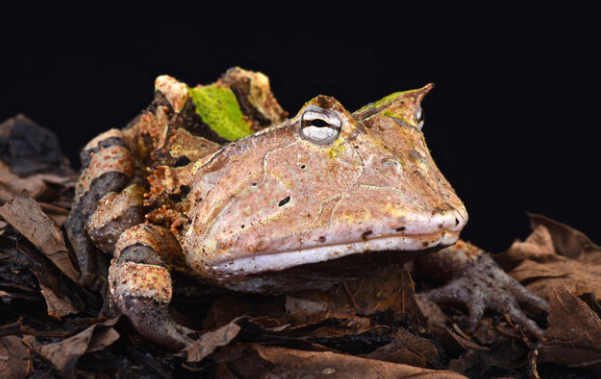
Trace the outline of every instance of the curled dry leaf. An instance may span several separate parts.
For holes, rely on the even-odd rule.
[[[19,379],[26,378],[30,374],[31,366],[31,361],[27,347],[23,344],[21,338],[16,336],[6,336],[4,337],[0,337],[0,377],[4,378]]]
[[[505,267],[513,267],[509,274],[515,279],[523,283],[529,290],[547,300],[554,298],[554,291],[559,285],[564,285],[571,291],[579,295],[590,291],[601,297],[601,248],[595,244],[580,231],[540,215],[530,215],[534,231],[524,242],[516,241],[508,251],[496,257]]]
[[[62,233],[56,225],[48,216],[44,214],[39,204],[26,192],[21,192],[19,195],[1,207],[0,208],[0,215],[26,238],[31,242],[51,260],[56,265],[58,269],[75,282],[77,282],[78,275],[69,257],[68,251],[64,241]]]
[[[297,350],[280,347],[269,347],[256,344],[251,344],[244,352],[237,355],[238,360],[227,363],[228,367],[238,374],[240,378],[272,377],[277,378],[282,377],[291,378],[325,377],[334,379],[339,378],[356,378],[367,379],[374,378],[449,379],[466,379],[463,375],[450,371],[426,369],[407,365],[354,356],[335,353]]]
[[[188,362],[199,362],[214,352],[216,348],[227,345],[237,336],[241,329],[241,327],[236,323],[244,318],[237,318],[229,323],[213,331],[205,332],[196,340],[180,351],[177,355],[183,358]]]
[[[556,256],[556,252],[551,234],[545,226],[539,225],[533,231],[524,241],[515,241],[507,252],[495,255],[495,258],[501,265],[506,266],[513,262],[519,262],[528,259],[539,259],[552,258]]]
[[[582,367],[593,367],[597,370],[601,369],[601,317],[582,300],[570,293],[566,286],[561,285],[556,290],[550,302],[549,316],[548,318],[549,326],[545,333],[544,340],[539,352],[540,362],[551,362],[564,365]]]
[[[59,319],[65,316],[70,314],[74,314],[80,312],[79,306],[78,308],[69,297],[62,297],[57,295],[55,291],[38,278],[38,282],[40,286],[41,292],[45,300],[47,307],[48,314]]]
[[[584,233],[565,224],[556,221],[542,215],[534,214],[529,214],[531,221],[531,226],[534,231],[539,226],[543,226],[548,229],[551,235],[554,246],[558,254],[571,258],[576,259],[584,263],[594,263],[601,264],[601,247],[589,239]]]
[[[75,335],[59,342],[43,344],[38,344],[34,336],[24,336],[24,342],[33,350],[65,376],[73,376],[76,364],[83,354],[99,351],[115,342],[119,337],[119,333],[111,327],[118,321],[118,318],[107,320],[101,323],[95,324]]]

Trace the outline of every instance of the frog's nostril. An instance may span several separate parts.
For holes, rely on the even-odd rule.
[[[399,163],[396,159],[390,158],[384,158],[383,160],[382,158],[382,163],[384,166],[388,166],[395,167],[399,165]]]
[[[187,156],[183,155],[179,157],[178,157],[174,165],[176,167],[180,167],[188,165],[192,161]]]

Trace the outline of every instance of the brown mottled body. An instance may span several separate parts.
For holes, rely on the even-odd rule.
[[[173,350],[188,343],[190,330],[173,322],[167,308],[172,296],[170,271],[178,270],[214,284],[241,291],[278,293],[306,288],[319,288],[360,275],[362,271],[384,264],[398,264],[455,243],[468,217],[464,206],[432,160],[421,131],[421,100],[432,86],[392,95],[351,114],[332,97],[318,96],[306,104],[290,121],[271,93],[266,76],[234,68],[214,85],[234,94],[245,123],[256,133],[227,145],[199,115],[186,85],[168,76],[157,77],[155,101],[123,130],[112,129],[93,139],[82,151],[83,167],[72,212],[67,223],[67,232],[80,262],[81,282],[90,285],[95,280],[95,248],[113,256],[109,273],[109,293],[115,307],[128,316],[143,336]]]

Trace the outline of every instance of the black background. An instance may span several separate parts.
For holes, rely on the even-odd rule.
[[[152,100],[154,77],[165,72],[190,84],[214,82],[231,65],[261,71],[270,77],[273,91],[284,108],[293,114],[308,100],[319,93],[336,96],[350,111],[398,90],[420,87],[431,81],[437,85],[424,102],[426,121],[424,132],[433,156],[468,208],[470,220],[463,237],[492,251],[505,250],[515,238],[523,238],[529,233],[527,211],[541,213],[581,229],[597,242],[601,242],[599,187],[599,68],[599,30],[592,9],[537,7],[436,7],[432,5],[419,9],[398,2],[394,7],[376,2],[326,9],[323,4],[285,4],[263,10],[254,4],[241,8],[229,2],[210,8],[203,4],[197,9],[170,3],[145,8],[63,9],[51,8],[3,9],[0,25],[0,120],[21,112],[57,133],[67,155],[76,166],[78,150],[90,139],[107,128],[123,126]]]

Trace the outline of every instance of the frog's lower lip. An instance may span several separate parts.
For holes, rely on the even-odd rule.
[[[292,267],[336,259],[353,254],[376,251],[397,251],[397,255],[407,251],[417,251],[439,247],[450,246],[458,240],[459,231],[440,230],[434,233],[409,235],[405,234],[388,235],[376,237],[364,240],[351,242],[343,244],[314,246],[302,249],[265,253],[236,259],[210,266],[213,270],[226,275],[242,275],[253,274],[270,271],[280,271]]]

